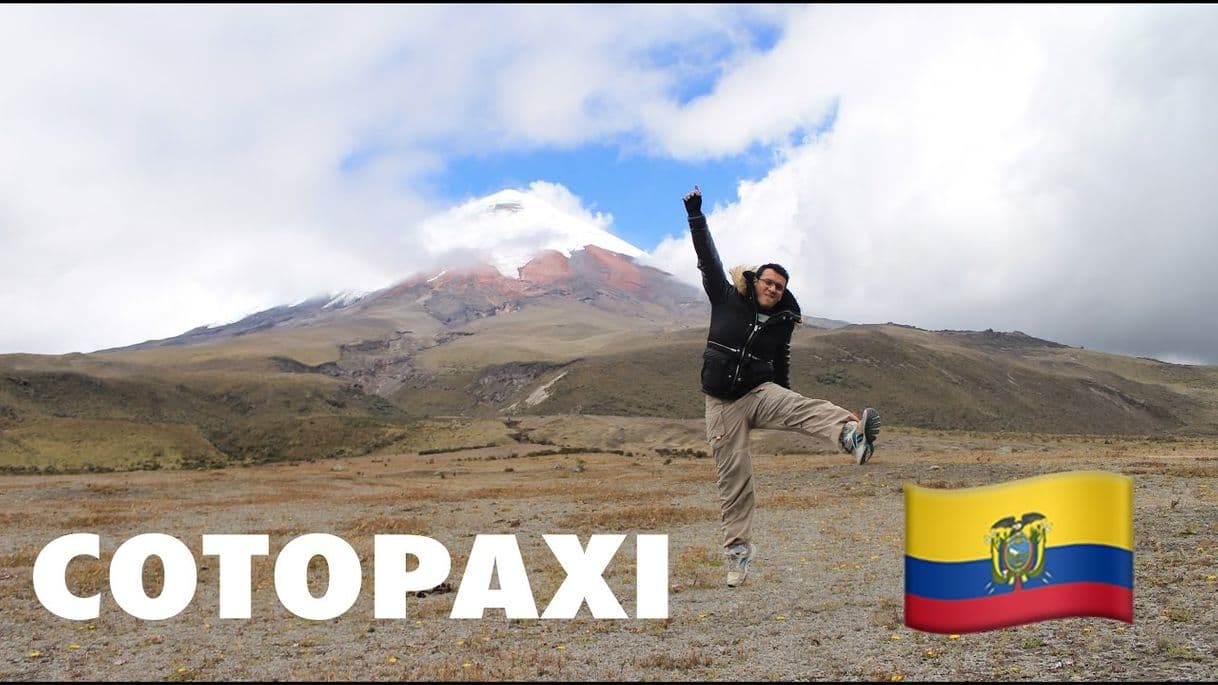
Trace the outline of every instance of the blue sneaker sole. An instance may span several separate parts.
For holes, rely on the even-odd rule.
[[[863,435],[866,447],[862,456],[857,459],[857,464],[862,465],[866,464],[874,454],[875,444],[874,444],[879,432],[881,423],[878,412],[872,408],[865,408],[862,414]]]
[[[872,408],[865,408],[862,415],[863,431],[865,440],[869,443],[874,442],[880,431],[881,421],[878,411]]]

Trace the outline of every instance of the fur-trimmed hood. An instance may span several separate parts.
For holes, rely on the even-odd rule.
[[[739,293],[748,299],[752,299],[752,285],[756,277],[756,266],[738,265],[730,269],[729,274],[734,285]],[[788,310],[795,315],[796,323],[802,325],[803,319],[801,311],[797,301],[789,290],[784,290],[783,295],[772,311],[777,312]]]

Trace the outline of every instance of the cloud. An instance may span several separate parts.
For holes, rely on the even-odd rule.
[[[791,268],[793,289],[811,314],[863,322],[894,320],[930,328],[1000,328],[1116,352],[1217,363],[1218,319],[1208,311],[1218,292],[1209,261],[1218,251],[1218,196],[1209,187],[1218,163],[1218,81],[1212,78],[1218,10],[1205,6],[854,7],[850,6],[416,6],[188,7],[30,5],[0,8],[0,181],[0,312],[0,352],[88,350],[170,335],[327,291],[376,288],[429,266],[425,224],[453,204],[434,180],[453,157],[598,145],[688,162],[772,150],[775,164],[765,177],[733,188],[707,188],[712,228],[726,263],[775,260]],[[694,283],[697,275],[687,236],[676,236],[653,251],[652,260]],[[569,208],[614,207],[603,198],[553,197]]]
[[[516,278],[520,270],[542,250],[554,250],[566,255],[589,244],[632,256],[643,257],[646,253],[608,231],[613,217],[586,209],[578,198],[562,185],[537,180],[526,189],[508,189],[464,203],[427,219],[419,225],[418,232],[431,259],[432,268],[453,268],[455,260],[494,265],[505,277]]]
[[[253,11],[242,24],[203,8],[25,8],[4,11],[3,62],[21,67],[4,70],[0,83],[6,105],[0,113],[0,149],[8,163],[0,171],[0,213],[6,249],[0,256],[0,311],[15,324],[0,341],[0,349],[58,352],[125,344],[174,334],[203,323],[233,318],[310,293],[376,284],[392,273],[393,261],[376,257],[369,236],[432,211],[420,198],[394,198],[388,179],[373,177],[360,187],[347,186],[334,165],[351,138],[346,128],[355,109],[343,96],[343,69],[368,59],[366,33],[338,21],[328,41],[303,7],[300,21],[279,23],[273,13]],[[266,45],[275,41],[304,63],[285,60]],[[346,222],[359,222],[362,237],[347,241]]]
[[[1218,317],[1211,316],[1218,286],[1209,263],[1218,251],[1218,199],[1209,180],[1218,175],[1218,131],[1211,113],[1218,108],[1217,47],[1205,37],[1218,28],[1218,13],[1207,7],[1075,7],[995,8],[814,8],[795,18],[772,53],[753,57],[723,79],[713,93],[674,114],[656,133],[676,155],[725,155],[753,141],[774,140],[793,125],[810,126],[836,103],[838,111],[832,130],[785,148],[782,159],[764,179],[732,189],[703,189],[721,204],[709,218],[725,264],[778,260],[792,271],[791,285],[808,312],[858,322],[896,321],[931,328],[999,328],[1115,352],[1218,363]],[[687,235],[662,242],[653,255],[692,283],[697,279]],[[765,102],[750,117],[741,114],[744,101]]]
[[[0,351],[64,352],[120,345],[172,335],[202,323],[227,320],[327,291],[376,288],[425,267],[426,245],[414,228],[447,207],[448,198],[428,180],[453,156],[577,143],[636,132],[636,104],[667,99],[682,71],[719,68],[717,61],[667,64],[650,57],[656,45],[679,47],[705,39],[748,46],[740,19],[777,13],[749,8],[428,6],[293,7],[5,6],[0,15],[0,158],[0,316],[13,323],[0,329]]]

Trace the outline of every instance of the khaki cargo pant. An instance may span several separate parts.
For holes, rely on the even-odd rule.
[[[734,402],[706,396],[707,439],[715,460],[720,501],[724,547],[749,542],[755,505],[751,455],[749,451],[749,432],[754,428],[798,431],[814,437],[824,438],[837,446],[843,427],[847,422],[859,418],[852,413],[825,400],[811,399],[771,382],[765,382]]]

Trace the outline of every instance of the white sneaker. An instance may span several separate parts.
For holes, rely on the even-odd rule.
[[[857,465],[864,465],[874,453],[875,441],[880,429],[880,418],[878,412],[872,408],[863,409],[861,420],[862,427],[861,431],[858,422],[849,421],[843,429],[840,440],[843,450],[853,455]]]
[[[756,547],[750,543],[734,545],[728,549],[728,564],[729,570],[726,584],[730,587],[737,587],[743,584],[748,574],[749,566],[756,553]]]

